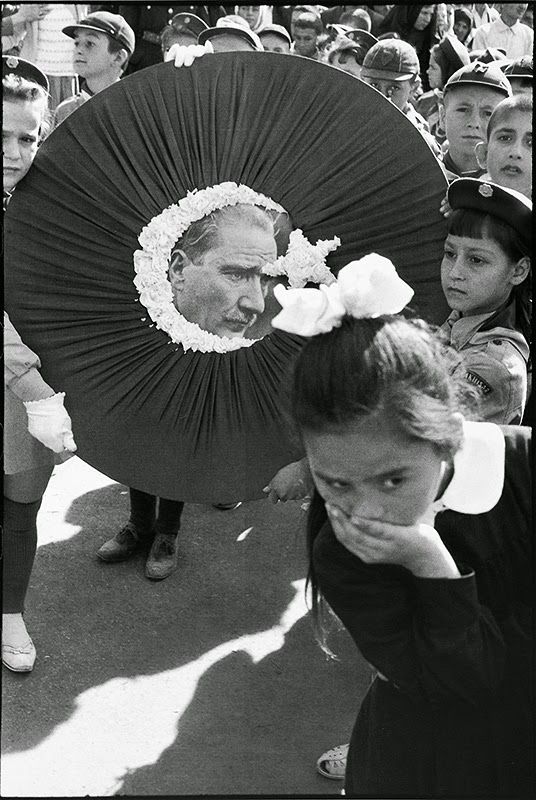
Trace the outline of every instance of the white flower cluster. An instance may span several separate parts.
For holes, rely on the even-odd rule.
[[[186,350],[222,353],[253,345],[255,339],[221,337],[203,330],[200,326],[185,319],[174,306],[172,289],[168,277],[169,264],[173,248],[192,223],[223,207],[244,204],[260,206],[281,213],[286,212],[278,203],[246,186],[229,181],[214,186],[190,192],[176,204],[169,206],[151,220],[142,230],[138,238],[142,249],[134,252],[135,284],[143,304],[156,327],[166,332],[172,341],[181,345]],[[302,286],[309,281],[328,284],[333,282],[334,277],[325,264],[325,255],[339,245],[340,241],[337,237],[330,241],[320,241],[314,246],[306,239],[301,230],[291,232],[287,253],[262,270],[266,275],[287,275],[291,287]]]
[[[325,263],[326,255],[340,246],[340,240],[337,236],[330,240],[319,240],[315,245],[311,244],[299,228],[291,232],[289,239],[289,244],[286,255],[281,256],[273,263],[263,268],[263,274],[270,276],[284,276],[288,277],[290,288],[302,288],[309,282],[329,285],[335,281],[335,277]]]

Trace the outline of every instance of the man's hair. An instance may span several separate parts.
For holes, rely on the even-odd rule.
[[[526,95],[514,95],[514,96],[506,98],[497,105],[493,111],[488,123],[487,130],[487,140],[489,141],[493,129],[497,127],[499,123],[512,114],[516,112],[524,113],[532,115],[533,107],[533,103],[532,98]]]
[[[313,29],[317,35],[321,35],[323,31],[323,27],[321,19],[315,14],[308,12],[304,12],[298,16],[294,23],[294,28],[300,30]]]
[[[209,249],[217,244],[219,233],[223,227],[237,225],[252,227],[259,227],[274,232],[274,221],[275,215],[270,211],[261,207],[245,204],[240,204],[233,206],[227,206],[212,212],[201,219],[193,222],[184,234],[174,246],[172,253],[172,261],[175,252],[179,249],[184,251],[188,258],[194,263],[205,255]]]

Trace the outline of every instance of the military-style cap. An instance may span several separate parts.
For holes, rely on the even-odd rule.
[[[61,31],[71,38],[75,38],[77,30],[82,29],[95,31],[106,34],[119,43],[125,48],[130,56],[134,52],[135,46],[135,35],[133,30],[124,18],[120,15],[105,11],[97,11],[90,14],[75,24],[67,26]]]
[[[361,73],[363,78],[373,78],[398,81],[407,80],[419,74],[420,66],[416,50],[412,45],[402,40],[394,39],[388,39],[383,41],[379,41],[370,48],[365,56]]]
[[[344,35],[351,40],[362,47],[369,49],[377,43],[378,39],[373,35],[369,32],[362,29],[351,29]]]
[[[232,25],[209,28],[202,31],[198,38],[198,43],[203,44],[207,41],[222,35],[234,35],[246,41],[252,46],[254,50],[263,51],[263,46],[257,34],[250,30],[249,31],[244,28]]]
[[[21,78],[37,84],[49,92],[49,83],[47,77],[40,69],[30,62],[17,56],[9,55],[4,55],[2,58],[2,79],[7,75],[12,74]]]
[[[495,63],[486,64],[478,61],[462,67],[453,74],[448,80],[443,90],[444,95],[455,87],[467,85],[478,85],[497,90],[507,97],[512,96],[512,89],[507,79],[499,66]]]
[[[194,14],[188,13],[176,13],[171,20],[171,26],[181,33],[190,33],[196,40],[202,31],[207,29],[208,25],[199,17]]]
[[[264,26],[261,30],[257,31],[258,37],[262,39],[262,35],[266,33],[270,33],[276,35],[278,35],[286,41],[290,45],[292,42],[290,35],[286,29],[282,25],[274,24],[269,24]]]
[[[507,223],[518,232],[524,242],[530,243],[532,234],[532,202],[522,194],[514,190],[473,178],[459,178],[451,183],[448,190],[448,201],[451,209],[473,209],[500,219]]]
[[[513,78],[532,78],[533,74],[533,60],[531,56],[526,55],[501,65],[502,70],[509,80]]]

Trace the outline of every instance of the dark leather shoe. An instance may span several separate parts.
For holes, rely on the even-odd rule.
[[[146,577],[152,580],[162,580],[166,578],[176,570],[178,562],[177,534],[161,533],[157,532],[146,562],[145,573]]]
[[[221,511],[225,511],[234,510],[242,505],[242,500],[234,503],[227,503],[213,504],[213,508]]]
[[[141,538],[131,524],[127,523],[115,536],[104,543],[97,552],[97,557],[101,560],[107,562],[120,562],[128,559],[136,552],[142,549],[147,541]]]

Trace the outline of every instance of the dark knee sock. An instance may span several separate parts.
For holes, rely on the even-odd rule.
[[[130,521],[135,528],[141,534],[150,532],[155,522],[156,497],[150,494],[131,488],[130,489]]]
[[[41,500],[31,503],[19,503],[4,497],[3,557],[3,613],[21,613],[24,609],[24,603],[36,552],[37,544],[37,536],[36,517],[41,504]]]
[[[161,533],[172,534],[177,534],[180,527],[181,517],[184,503],[180,501],[176,501],[160,498],[156,526],[157,531]]]

